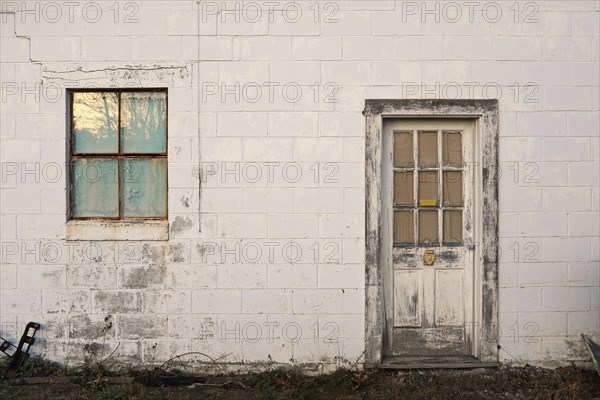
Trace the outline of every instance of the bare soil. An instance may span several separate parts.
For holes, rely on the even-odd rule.
[[[221,376],[191,376],[175,371],[133,371],[123,375],[115,376],[98,369],[68,370],[48,366],[40,362],[28,361],[18,378],[0,381],[0,399],[50,399],[55,400],[94,399],[98,400],[131,399],[173,400],[184,399],[358,399],[529,399],[549,400],[570,399],[600,399],[600,376],[596,371],[577,368],[573,366],[551,370],[533,367],[502,367],[495,369],[455,370],[389,371],[379,370],[356,371],[340,370],[330,375],[306,376],[295,370],[279,370],[249,375]]]

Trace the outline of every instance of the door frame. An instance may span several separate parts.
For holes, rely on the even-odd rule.
[[[479,143],[478,158],[480,162],[480,170],[482,195],[479,204],[474,204],[474,211],[479,213],[478,239],[474,270],[476,279],[474,283],[475,321],[475,340],[471,343],[480,362],[497,362],[498,358],[498,146],[499,121],[498,100],[441,100],[425,99],[421,100],[391,99],[387,100],[371,99],[365,101],[366,134],[365,163],[365,202],[366,210],[365,231],[365,247],[366,266],[365,275],[365,367],[376,367],[381,366],[384,355],[384,340],[387,335],[382,266],[385,242],[382,237],[382,139],[384,119],[392,118],[447,119],[457,118],[475,120],[476,143]]]

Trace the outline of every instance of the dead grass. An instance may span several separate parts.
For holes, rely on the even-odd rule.
[[[0,399],[100,400],[117,399],[242,399],[246,400],[261,399],[349,399],[509,399],[559,400],[564,399],[600,399],[600,376],[594,371],[570,367],[551,370],[532,367],[466,370],[400,371],[357,371],[339,370],[332,374],[317,376],[305,376],[297,369],[277,370],[250,375],[198,377],[172,371],[167,372],[162,370],[138,371],[127,373],[135,378],[135,382],[115,385],[108,383],[107,375],[100,369],[69,370],[38,360],[28,360],[21,377],[44,376],[51,378],[70,376],[74,380],[70,383],[52,383],[29,385],[16,385],[16,381],[0,381]]]

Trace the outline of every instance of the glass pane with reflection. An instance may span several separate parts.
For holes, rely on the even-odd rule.
[[[116,93],[100,92],[73,92],[73,113],[72,118],[73,140],[73,153],[96,153],[100,154],[107,153],[118,153],[118,97]]]
[[[166,150],[166,114],[167,108],[166,93],[162,92],[130,92],[121,94],[121,149],[123,153],[164,153]]]

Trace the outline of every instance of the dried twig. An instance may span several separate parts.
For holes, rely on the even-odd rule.
[[[215,359],[208,355],[204,353],[200,352],[188,352],[178,355],[177,355],[169,359],[162,364],[159,369],[163,369],[165,365],[176,359],[179,359],[184,356],[191,355],[200,355],[204,356],[210,360],[211,360],[213,364],[217,366],[223,373],[224,371],[220,364]]]

